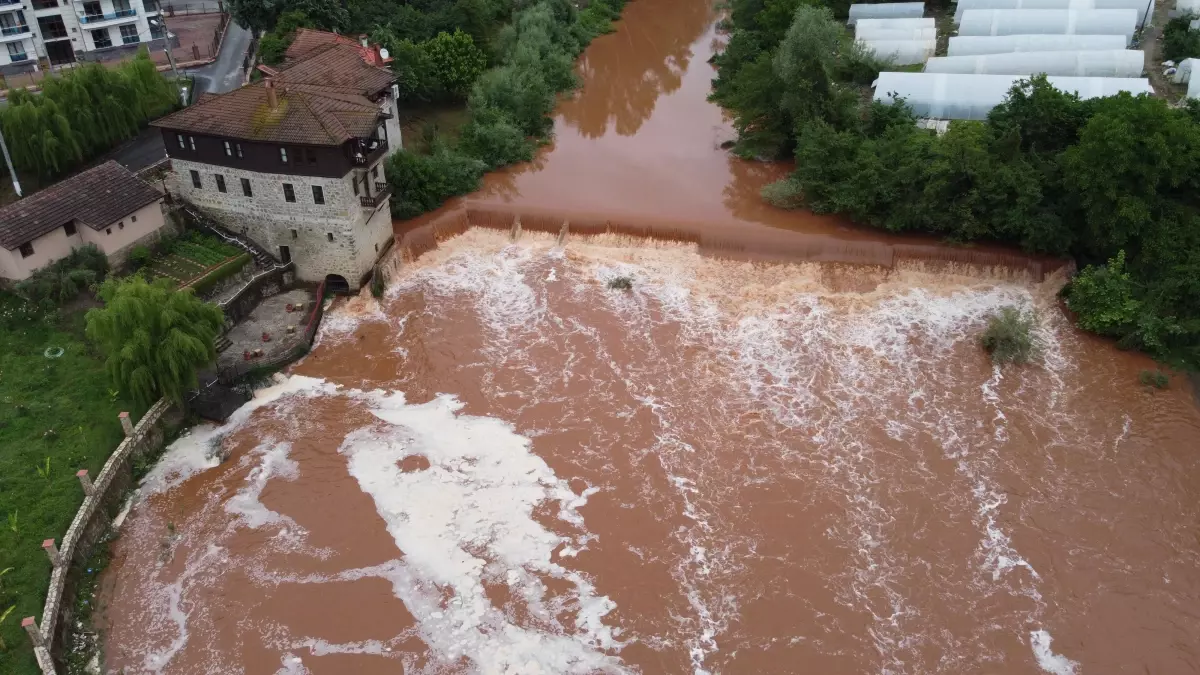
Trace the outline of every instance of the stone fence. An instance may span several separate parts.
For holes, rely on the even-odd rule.
[[[223,384],[230,385],[239,381],[252,371],[261,370],[266,370],[283,366],[304,356],[311,348],[323,317],[326,284],[323,280],[318,287],[315,300],[303,333],[301,342],[294,347],[271,358],[261,361],[253,361],[241,363],[218,370],[218,381]]]
[[[238,323],[248,316],[261,301],[291,287],[294,282],[294,264],[290,262],[285,264],[276,264],[247,281],[245,285],[232,296],[218,303],[224,313],[226,329]]]
[[[40,626],[35,617],[28,617],[21,621],[33,644],[39,665],[44,675],[58,674],[54,656],[62,647],[66,635],[74,621],[74,597],[77,586],[95,543],[109,528],[112,514],[119,506],[122,497],[133,484],[132,461],[160,449],[171,426],[178,423],[178,418],[171,420],[173,405],[164,398],[149,409],[136,426],[131,423],[128,413],[122,412],[120,417],[126,436],[105,464],[93,483],[86,470],[77,472],[85,498],[59,547],[53,539],[48,539],[42,544],[54,567]]]

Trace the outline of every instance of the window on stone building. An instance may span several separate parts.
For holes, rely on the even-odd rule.
[[[327,240],[330,242],[334,241],[334,235],[331,233],[327,233]]]
[[[309,147],[306,151],[307,161],[311,164],[315,164],[317,161],[317,155],[315,149]]]
[[[186,146],[184,136],[181,134],[177,134],[177,138],[180,149],[186,149]]]
[[[314,203],[320,205],[325,203],[325,199],[323,193],[323,187],[314,185],[312,189]]]
[[[288,158],[287,150],[284,146],[279,148],[281,163],[288,163]]]
[[[197,150],[196,149],[195,140],[193,136],[188,137],[190,149],[193,151]]]
[[[19,249],[22,256],[24,258],[30,257],[34,254],[34,250],[31,243],[28,242],[21,245]]]
[[[223,143],[224,149],[226,156],[233,157],[233,149],[230,141],[225,140]]]
[[[238,158],[243,158],[243,152],[242,147],[239,142],[235,144],[236,149],[236,153]]]
[[[224,176],[220,174],[215,174],[215,178],[218,191],[224,193],[227,191]]]
[[[293,185],[289,183],[283,183],[283,189],[286,202],[295,202],[296,200],[294,189]]]
[[[373,167],[372,172],[372,177],[377,179],[379,174],[378,164],[377,166]]]
[[[190,170],[190,174],[193,187],[196,189],[201,189],[202,187],[200,175],[198,171],[194,170]]]
[[[299,239],[298,238],[298,231],[295,229],[291,229],[291,236],[293,240]]]
[[[360,193],[359,184],[357,178],[352,177],[352,182],[354,193],[357,197]]]
[[[251,184],[249,180],[245,178],[241,178],[241,183],[242,189],[244,196],[249,197],[253,197],[252,193]]]
[[[67,236],[74,236],[77,232],[76,227],[74,222],[69,222],[64,225],[64,231]]]

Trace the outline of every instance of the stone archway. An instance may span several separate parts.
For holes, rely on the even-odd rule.
[[[328,274],[325,279],[325,291],[331,293],[344,294],[348,294],[350,290],[349,285],[345,277],[335,274]]]

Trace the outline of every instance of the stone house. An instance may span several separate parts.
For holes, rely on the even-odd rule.
[[[244,234],[285,262],[294,262],[298,280],[327,282],[332,289],[358,289],[392,236],[389,188],[383,160],[400,145],[393,74],[381,66],[387,61],[377,47],[368,47],[332,33],[301,30],[280,69],[262,68],[266,79],[222,95],[204,97],[194,105],[152,123],[161,130],[173,170],[169,190],[230,229]]]
[[[121,265],[135,246],[152,244],[164,232],[163,194],[114,161],[110,161],[69,178],[0,209],[0,278],[16,281],[27,278],[37,269],[67,255],[75,248],[91,243],[105,253],[113,265]]]

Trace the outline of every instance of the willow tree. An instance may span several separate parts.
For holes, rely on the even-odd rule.
[[[216,361],[214,342],[223,324],[223,313],[215,304],[203,302],[189,289],[175,290],[168,279],[160,279],[148,283],[140,274],[122,279],[109,279],[100,286],[99,295],[106,305],[102,308],[90,310],[86,317],[88,337],[97,342],[106,353],[106,367],[115,384],[140,402],[147,405],[163,395],[180,404],[184,393],[197,387],[197,372]]]

